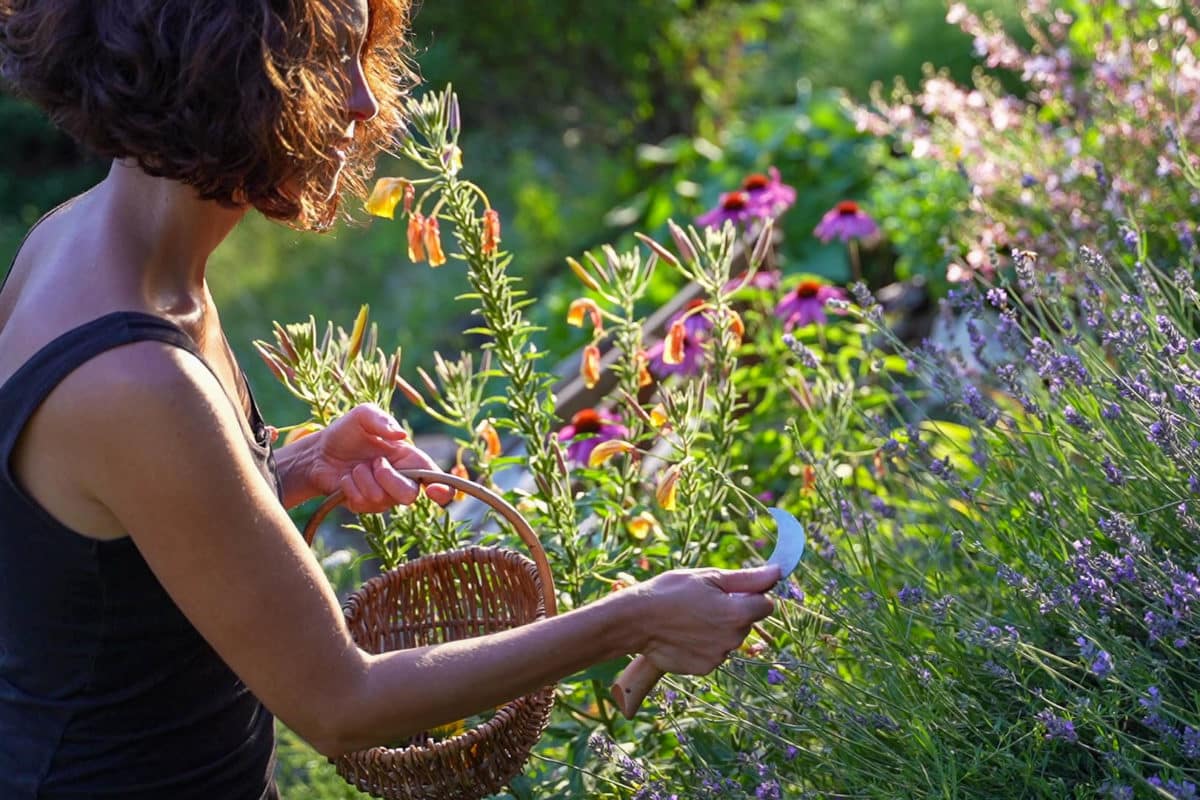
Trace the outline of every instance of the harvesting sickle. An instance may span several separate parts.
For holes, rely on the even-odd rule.
[[[644,699],[663,674],[643,655],[638,655],[618,676],[611,688],[612,698],[626,719],[632,719]],[[777,535],[775,547],[766,563],[780,567],[781,583],[795,570],[804,551],[806,539],[803,527],[793,515],[777,507],[772,507],[767,510],[776,523]]]

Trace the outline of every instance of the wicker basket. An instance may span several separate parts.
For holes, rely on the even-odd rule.
[[[347,600],[343,610],[354,640],[364,651],[379,653],[464,639],[513,628],[556,613],[553,581],[545,553],[533,531],[516,509],[492,492],[472,482],[436,471],[408,470],[401,473],[416,481],[447,484],[488,504],[514,527],[535,560],[502,548],[469,547],[416,559],[370,580]],[[400,747],[374,747],[334,759],[337,772],[356,789],[387,800],[475,800],[495,793],[520,772],[531,751],[545,729],[553,703],[554,689],[551,685],[498,707],[486,721],[444,740],[423,733]],[[340,492],[330,495],[305,526],[304,537],[310,544],[322,519],[344,499]]]

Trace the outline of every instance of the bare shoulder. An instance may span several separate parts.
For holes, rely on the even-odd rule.
[[[209,439],[225,425],[233,423],[232,410],[216,379],[200,360],[186,350],[159,341],[140,341],[116,347],[94,357],[70,373],[48,397],[44,408],[74,434],[83,450],[105,457],[128,452],[141,446],[158,446],[204,432]]]
[[[257,476],[257,470],[249,456],[236,413],[215,376],[191,352],[157,341],[140,341],[112,349],[88,361],[64,380],[50,400],[49,409],[72,430],[65,431],[79,444],[75,451],[93,477],[90,484],[101,499],[114,496],[114,481],[128,481],[152,475],[154,484],[162,488],[200,469],[214,473],[236,473],[245,468]]]
[[[95,356],[69,373],[46,397],[23,426],[10,465],[30,496],[67,527],[92,538],[109,539],[126,535],[128,529],[116,516],[107,497],[111,484],[145,487],[149,474],[157,486],[163,486],[181,471],[164,471],[164,467],[190,448],[188,440],[210,447],[214,459],[235,460],[234,445],[222,446],[222,428],[232,409],[216,380],[200,361],[188,352],[153,340],[123,345]]]

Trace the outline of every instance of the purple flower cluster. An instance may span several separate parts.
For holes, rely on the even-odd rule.
[[[614,414],[603,409],[588,408],[577,412],[572,418],[569,424],[560,429],[557,435],[560,441],[567,443],[567,458],[577,464],[585,465],[596,446],[604,441],[628,437],[628,430]]]
[[[775,218],[794,204],[796,196],[794,188],[782,182],[779,170],[772,166],[766,175],[756,173],[748,176],[737,190],[722,194],[717,206],[696,218],[696,224],[702,227],[722,227],[726,221],[741,224],[751,220]]]
[[[1037,714],[1035,718],[1045,727],[1044,739],[1048,740],[1061,741],[1069,743],[1074,743],[1078,741],[1078,735],[1073,724],[1070,720],[1059,716],[1049,709],[1044,709]]]
[[[1107,677],[1112,672],[1113,664],[1111,655],[1106,651],[1100,649],[1092,642],[1083,637],[1077,637],[1076,642],[1079,646],[1081,657],[1089,662],[1089,670],[1100,679]]]

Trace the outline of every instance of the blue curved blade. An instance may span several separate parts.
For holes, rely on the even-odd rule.
[[[767,510],[775,521],[778,533],[775,547],[767,561],[768,564],[778,565],[781,570],[781,579],[787,578],[797,567],[805,548],[806,538],[803,526],[792,514],[776,507],[772,507]]]

